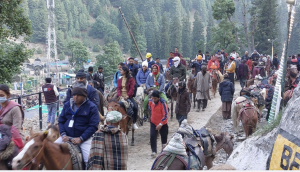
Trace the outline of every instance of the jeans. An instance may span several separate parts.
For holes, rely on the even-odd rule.
[[[156,127],[151,121],[150,132],[150,136],[151,148],[152,152],[158,153],[157,152],[157,132]],[[163,125],[159,131],[161,136],[161,140],[162,144],[166,144],[167,143],[168,135],[168,124],[164,124],[166,125]]]
[[[83,157],[84,162],[87,163],[88,161],[88,159],[90,151],[92,141],[93,137],[90,137],[90,138],[79,145],[81,149]],[[62,137],[60,137],[53,143],[57,143],[59,144],[63,143]]]
[[[177,119],[179,123],[179,127],[180,126],[183,120],[186,119],[187,119],[187,115],[184,115],[176,114],[176,119]]]
[[[48,112],[47,123],[51,123],[53,126],[55,122],[55,116],[57,112],[57,103],[53,103],[48,105],[47,106]]]
[[[149,100],[147,99],[149,99],[148,95],[145,95],[144,103],[143,104],[144,112],[147,112]],[[163,101],[164,99],[167,104],[168,102],[167,96],[163,93],[161,91],[160,96],[161,99],[162,97]]]
[[[245,88],[244,87],[246,83],[247,79],[244,79],[240,78],[240,82],[241,88]]]
[[[134,107],[133,108],[134,115],[133,113],[133,123],[136,123],[138,114],[138,107],[133,97],[128,99],[133,103]]]

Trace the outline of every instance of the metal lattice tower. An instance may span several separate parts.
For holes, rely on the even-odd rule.
[[[56,68],[57,74],[56,76],[58,82],[58,79],[58,73],[57,58],[57,52],[56,41],[55,24],[55,10],[54,12],[55,6],[55,0],[47,0],[48,18],[48,24],[47,41],[48,47],[47,51],[48,67],[48,77],[50,77],[50,62],[55,62],[56,64]],[[57,81],[57,85],[58,83]]]

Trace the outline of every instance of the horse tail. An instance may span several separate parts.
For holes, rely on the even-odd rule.
[[[233,101],[231,107],[231,113],[233,124],[234,129],[237,130],[238,128],[237,129],[238,123],[238,116],[236,108],[236,104],[237,105],[235,101]]]

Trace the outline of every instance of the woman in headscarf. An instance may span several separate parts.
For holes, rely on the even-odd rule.
[[[144,86],[145,86],[146,81],[148,76],[151,72],[148,69],[148,65],[147,61],[144,61],[142,64],[142,70],[139,70],[136,77],[136,80],[139,87]]]
[[[157,64],[153,64],[155,65],[152,65],[152,73],[149,74],[146,81],[146,89],[153,88],[154,88],[160,92],[160,98],[164,99],[167,104],[168,100],[165,94],[164,89],[165,84],[165,80],[163,76],[163,74],[159,73],[159,66]],[[147,109],[148,103],[148,95],[146,95],[144,101],[144,105],[143,103],[144,108],[145,118],[147,113],[146,114],[148,107]]]
[[[133,103],[133,124],[134,122],[133,127],[134,129],[138,129],[137,125],[136,124],[138,112],[138,108],[136,103],[133,97],[134,93],[135,80],[134,79],[129,73],[129,71],[128,67],[125,66],[124,65],[120,71],[122,76],[123,77],[118,80],[117,89],[117,95],[118,97],[122,97],[126,100],[131,100],[129,101]]]
[[[1,107],[0,112],[0,122],[1,124],[5,124],[11,126],[13,125],[16,129],[17,128],[22,137],[23,140],[24,138],[22,134],[22,125],[24,118],[24,113],[21,105],[13,101],[9,100],[11,94],[8,86],[4,84],[0,84],[0,103]]]
[[[219,93],[221,97],[222,105],[222,111],[223,119],[230,119],[231,117],[231,106],[235,89],[234,89],[233,85],[229,79],[229,77],[227,73],[225,73],[223,82],[220,83],[219,88]]]

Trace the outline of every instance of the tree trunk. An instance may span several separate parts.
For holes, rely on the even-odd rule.
[[[243,11],[244,9],[243,14],[243,24],[246,38],[248,50],[246,50],[252,52],[250,38],[249,39],[248,28],[248,24],[246,15],[247,15],[246,5],[246,1],[245,0],[241,1],[243,2]]]
[[[246,50],[246,48],[243,43],[240,42],[238,38],[238,36],[237,29],[235,25],[231,20],[230,16],[227,14],[227,18],[228,20],[232,25],[235,33],[235,37],[236,43],[237,43],[241,46],[239,47],[242,47],[243,50]]]

